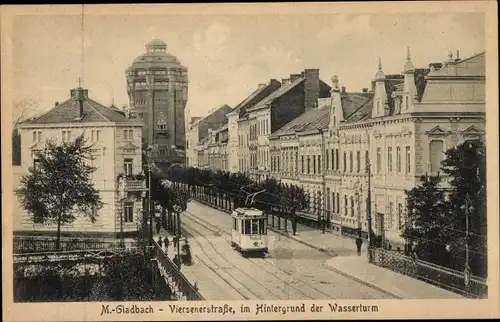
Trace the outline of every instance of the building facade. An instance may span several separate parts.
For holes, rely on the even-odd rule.
[[[186,153],[187,159],[186,161],[189,166],[196,167],[204,167],[205,161],[201,162],[198,158],[198,154],[203,154],[201,150],[205,147],[205,140],[212,131],[227,124],[227,119],[226,114],[231,111],[231,107],[227,105],[223,105],[205,117],[201,118],[194,118],[189,127],[186,133]]]
[[[484,137],[485,121],[485,52],[463,59],[450,53],[446,61],[429,64],[428,68],[414,68],[409,49],[402,61],[402,73],[384,74],[381,61],[369,88],[364,88],[359,91],[349,91],[341,85],[338,76],[332,77],[332,86],[319,86],[319,92],[306,82],[308,72],[317,75],[317,70],[309,70],[282,81],[281,86],[261,100],[238,111],[239,115],[235,126],[231,115],[228,125],[229,137],[237,129],[238,169],[258,181],[268,176],[275,177],[285,184],[300,186],[309,194],[310,206],[304,215],[327,220],[331,229],[337,233],[368,236],[368,209],[371,208],[372,230],[394,248],[403,247],[402,231],[408,221],[405,191],[417,186],[422,175],[438,173],[447,150],[467,140]],[[227,145],[228,168],[231,169],[232,145]],[[450,178],[442,177],[445,187]],[[372,205],[367,204],[370,191]]]
[[[88,162],[97,169],[92,174],[92,181],[100,193],[104,206],[97,212],[97,221],[92,223],[84,217],[78,216],[74,223],[61,227],[62,235],[71,234],[114,236],[130,235],[136,233],[139,227],[138,219],[142,217],[142,202],[146,189],[144,176],[135,176],[142,173],[142,155],[141,150],[142,122],[127,118],[123,111],[106,107],[89,98],[87,89],[78,88],[71,90],[69,99],[56,106],[44,114],[19,125],[19,131],[21,138],[22,165],[14,169],[15,186],[19,184],[20,177],[29,171],[29,168],[37,164],[35,152],[44,149],[46,141],[65,142],[73,140],[78,136],[83,135],[93,147],[92,152],[93,159]],[[13,214],[16,217],[14,231],[19,234],[56,234],[56,226],[33,222],[28,214],[18,205],[19,214]]]
[[[330,87],[319,79],[319,69],[307,69],[300,74],[291,74],[289,79],[283,79],[280,87],[255,105],[246,109],[250,130],[249,150],[251,162],[250,174],[253,179],[258,180],[263,180],[270,176],[269,136],[278,130],[286,124],[308,110],[317,107],[318,99],[330,96]]]
[[[153,149],[150,159],[160,166],[168,166],[169,164],[185,162],[185,109],[188,97],[188,70],[176,57],[167,52],[167,45],[163,41],[156,39],[146,43],[146,52],[135,59],[131,66],[126,70],[127,84],[131,117],[137,117],[143,120],[144,126],[142,143],[144,147],[152,145]]]

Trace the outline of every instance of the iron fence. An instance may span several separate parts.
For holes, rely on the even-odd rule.
[[[450,291],[457,293],[470,298],[487,298],[488,291],[487,280],[474,276],[471,277],[469,285],[466,287],[465,278],[465,273],[434,264],[409,257],[397,252],[385,250],[380,248],[369,248],[375,265],[386,268],[405,275],[410,276]]]
[[[138,242],[134,241],[107,240],[91,239],[80,239],[76,238],[72,239],[60,239],[60,248],[57,248],[57,240],[53,238],[21,237],[16,236],[13,240],[13,253],[16,254],[48,252],[54,252],[82,250],[98,250],[124,248],[131,248],[140,246]]]
[[[154,240],[154,255],[158,262],[160,267],[165,270],[166,275],[170,277],[175,284],[177,288],[180,292],[184,296],[186,300],[204,300],[204,299],[196,287],[191,284],[181,272],[179,269],[168,257],[158,244]]]

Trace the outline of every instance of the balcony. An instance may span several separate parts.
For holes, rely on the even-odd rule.
[[[145,176],[140,174],[136,175],[127,175],[119,174],[117,180],[118,178],[118,189],[123,198],[125,194],[132,193],[137,194],[141,194],[147,190]]]

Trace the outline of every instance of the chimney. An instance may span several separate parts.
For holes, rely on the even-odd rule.
[[[341,93],[344,93],[342,94],[346,93],[346,88],[347,87],[343,86],[341,88]]]
[[[56,107],[60,104],[59,103],[57,100],[55,103],[55,107]]]
[[[304,86],[305,95],[304,96],[304,104],[306,110],[314,107],[318,99],[320,94],[319,85],[319,69],[305,69],[304,72],[305,79]]]
[[[368,88],[363,88],[362,91],[363,93],[367,93],[368,92]]]
[[[290,81],[293,82],[298,79],[301,78],[302,78],[302,74],[291,74],[290,77]]]
[[[282,86],[284,86],[290,84],[290,82],[291,82],[289,78],[287,79],[282,79]]]
[[[462,60],[460,59],[459,50],[457,50],[456,53],[456,59],[455,60],[456,62]]]
[[[263,88],[267,86],[267,84],[263,83],[259,84],[258,87],[259,89]]]

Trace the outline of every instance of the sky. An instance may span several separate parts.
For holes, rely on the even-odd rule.
[[[133,15],[84,15],[84,31],[82,36],[80,15],[24,15],[15,17],[12,43],[14,100],[36,99],[36,115],[52,108],[56,100],[61,102],[69,98],[69,90],[78,86],[77,78],[83,76],[85,88],[89,89],[90,97],[105,105],[113,103],[119,107],[127,103],[125,70],[137,56],[145,52],[145,44],[156,37],[167,43],[167,51],[175,56],[188,68],[189,88],[187,108],[191,116],[203,116],[226,103],[234,107],[262,83],[267,83],[272,78],[280,80],[308,68],[319,68],[321,80],[330,84],[331,76],[338,75],[342,86],[349,91],[359,91],[364,87],[368,87],[377,70],[379,56],[386,74],[402,72],[406,57],[406,48],[409,47],[415,67],[427,67],[429,63],[446,61],[449,50],[459,50],[461,59],[485,50],[485,30],[484,15],[472,13],[442,14],[420,14],[341,15],[337,14],[251,15]],[[82,38],[84,53],[82,60]]]

